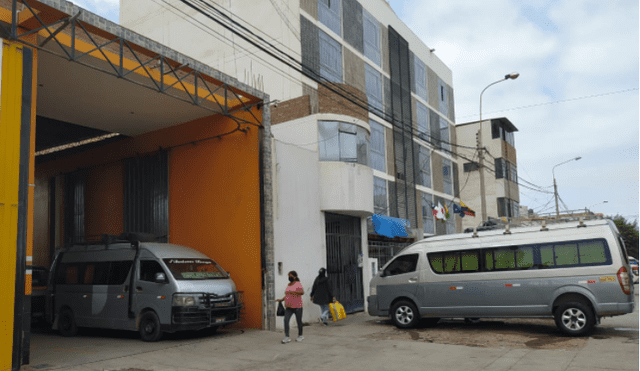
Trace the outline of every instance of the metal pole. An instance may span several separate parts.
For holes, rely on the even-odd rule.
[[[554,178],[554,195],[555,199],[556,215],[556,219],[559,219],[559,214],[558,197],[557,186],[555,176]]]

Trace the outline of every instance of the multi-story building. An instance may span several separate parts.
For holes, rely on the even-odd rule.
[[[455,128],[459,146],[476,147],[480,134],[484,150],[484,167],[480,168],[478,162],[478,157],[461,159],[462,165],[459,169],[459,178],[461,183],[460,198],[466,205],[476,212],[476,218],[462,218],[463,229],[477,227],[481,221],[481,211],[480,171],[484,170],[486,216],[501,219],[517,218],[520,213],[520,203],[517,170],[517,161],[514,134],[518,129],[505,117],[459,124]]]
[[[370,262],[369,251],[384,262],[395,249],[413,240],[462,230],[460,217],[453,216],[444,222],[434,220],[431,206],[439,203],[450,208],[458,192],[458,176],[454,122],[454,103],[451,70],[397,16],[385,1],[328,0],[210,1],[206,6],[196,1],[172,5],[150,0],[121,0],[120,23],[172,47],[269,94],[273,140],[275,267],[276,298],[285,288],[288,270],[297,270],[305,288],[310,289],[318,268],[326,266],[339,298],[349,312],[363,309],[369,280],[376,265]],[[406,220],[410,226],[406,237],[380,237],[366,222],[373,213]],[[306,320],[317,315],[316,305],[304,310]]]

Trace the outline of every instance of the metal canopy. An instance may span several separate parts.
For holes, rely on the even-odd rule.
[[[0,8],[0,19],[12,23],[0,23],[0,33],[7,39],[15,40],[40,50],[38,61],[38,115],[91,128],[128,135],[136,135],[215,114],[228,116],[239,124],[261,125],[261,121],[249,110],[253,106],[262,103],[266,95],[203,64],[74,5],[69,2],[57,0],[12,0],[11,9]],[[237,115],[242,110],[250,113],[250,119]]]

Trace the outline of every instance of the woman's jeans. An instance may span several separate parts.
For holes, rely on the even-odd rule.
[[[285,308],[284,322],[285,330],[285,336],[289,338],[290,328],[289,323],[292,315],[295,314],[297,324],[298,328],[298,336],[302,336],[303,330],[302,318],[303,308]]]
[[[322,304],[320,305],[321,309],[321,319],[324,324],[327,324],[329,316],[330,310],[330,305],[328,304]]]

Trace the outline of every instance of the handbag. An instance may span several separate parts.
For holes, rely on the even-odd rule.
[[[330,303],[330,309],[332,317],[332,318],[334,322],[346,318],[346,313],[344,307],[337,301],[334,303]]]
[[[277,316],[284,316],[285,314],[285,309],[282,303],[283,302],[278,302],[277,312]]]

